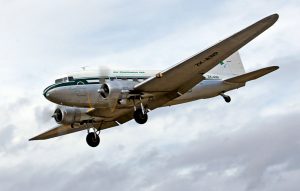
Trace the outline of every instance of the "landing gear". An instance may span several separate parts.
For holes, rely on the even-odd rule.
[[[141,96],[140,98],[139,96],[140,103],[140,107],[138,108],[136,108],[134,99],[133,98],[134,106],[134,111],[133,116],[136,122],[140,124],[145,124],[147,122],[148,118],[147,111],[144,106],[142,100]]]
[[[86,140],[87,144],[92,147],[96,147],[98,146],[100,142],[100,138],[98,134],[94,132],[89,132],[87,135]]]
[[[224,98],[225,102],[229,103],[231,100],[230,96],[226,95],[223,93],[219,94]]]
[[[88,133],[86,137],[86,141],[88,145],[92,147],[96,147],[98,146],[100,142],[100,138],[99,136],[100,132],[103,122],[102,120],[100,124],[98,124],[100,125],[95,127],[95,125],[97,124],[93,123],[93,121],[88,121],[90,122],[85,123],[87,130]]]
[[[133,116],[136,122],[140,124],[143,124],[147,122],[148,118],[148,117],[147,113],[143,112],[143,111],[140,107],[138,110],[137,108],[134,112]]]

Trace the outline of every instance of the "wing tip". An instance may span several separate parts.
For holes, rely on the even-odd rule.
[[[35,137],[28,139],[28,141],[41,140],[38,136],[36,137]]]
[[[273,24],[276,22],[277,22],[277,21],[279,18],[279,14],[275,13],[276,14],[273,14],[265,18],[265,20],[271,21],[269,22]]]
[[[271,17],[276,21],[279,19],[279,14],[277,13],[275,13],[270,16]]]
[[[272,72],[279,69],[281,67],[277,66],[269,66],[271,67],[266,68],[270,70],[270,72]]]

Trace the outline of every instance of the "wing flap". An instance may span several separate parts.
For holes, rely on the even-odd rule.
[[[143,92],[164,92],[177,91],[180,87],[184,86],[184,89],[189,89],[193,87],[195,83],[194,79],[200,75],[198,83],[204,79],[202,75],[209,71],[219,63],[242,47],[270,27],[276,22],[278,18],[278,14],[274,14],[259,21],[241,31],[218,43],[211,47],[176,65],[166,70],[159,73],[155,76],[135,86],[135,90]]]
[[[228,79],[225,80],[225,82],[232,83],[245,83],[249,81],[254,80],[261,77],[278,69],[280,68],[277,66],[270,66],[272,67],[268,67],[264,68],[251,72],[241,75]]]

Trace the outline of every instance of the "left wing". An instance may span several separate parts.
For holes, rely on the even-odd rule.
[[[87,129],[88,129],[88,127],[84,125],[78,125],[74,124],[73,127],[70,125],[60,125],[52,129],[41,134],[30,139],[29,140],[29,141],[36,140],[42,140],[56,137],[72,133]],[[101,129],[104,129],[116,126],[119,124],[113,121],[109,121],[111,122],[103,122],[101,125]]]

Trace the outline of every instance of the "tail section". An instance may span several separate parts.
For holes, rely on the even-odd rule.
[[[224,77],[231,77],[244,74],[245,72],[242,62],[241,58],[238,52],[236,52],[234,53],[216,66],[207,73],[212,74]]]

